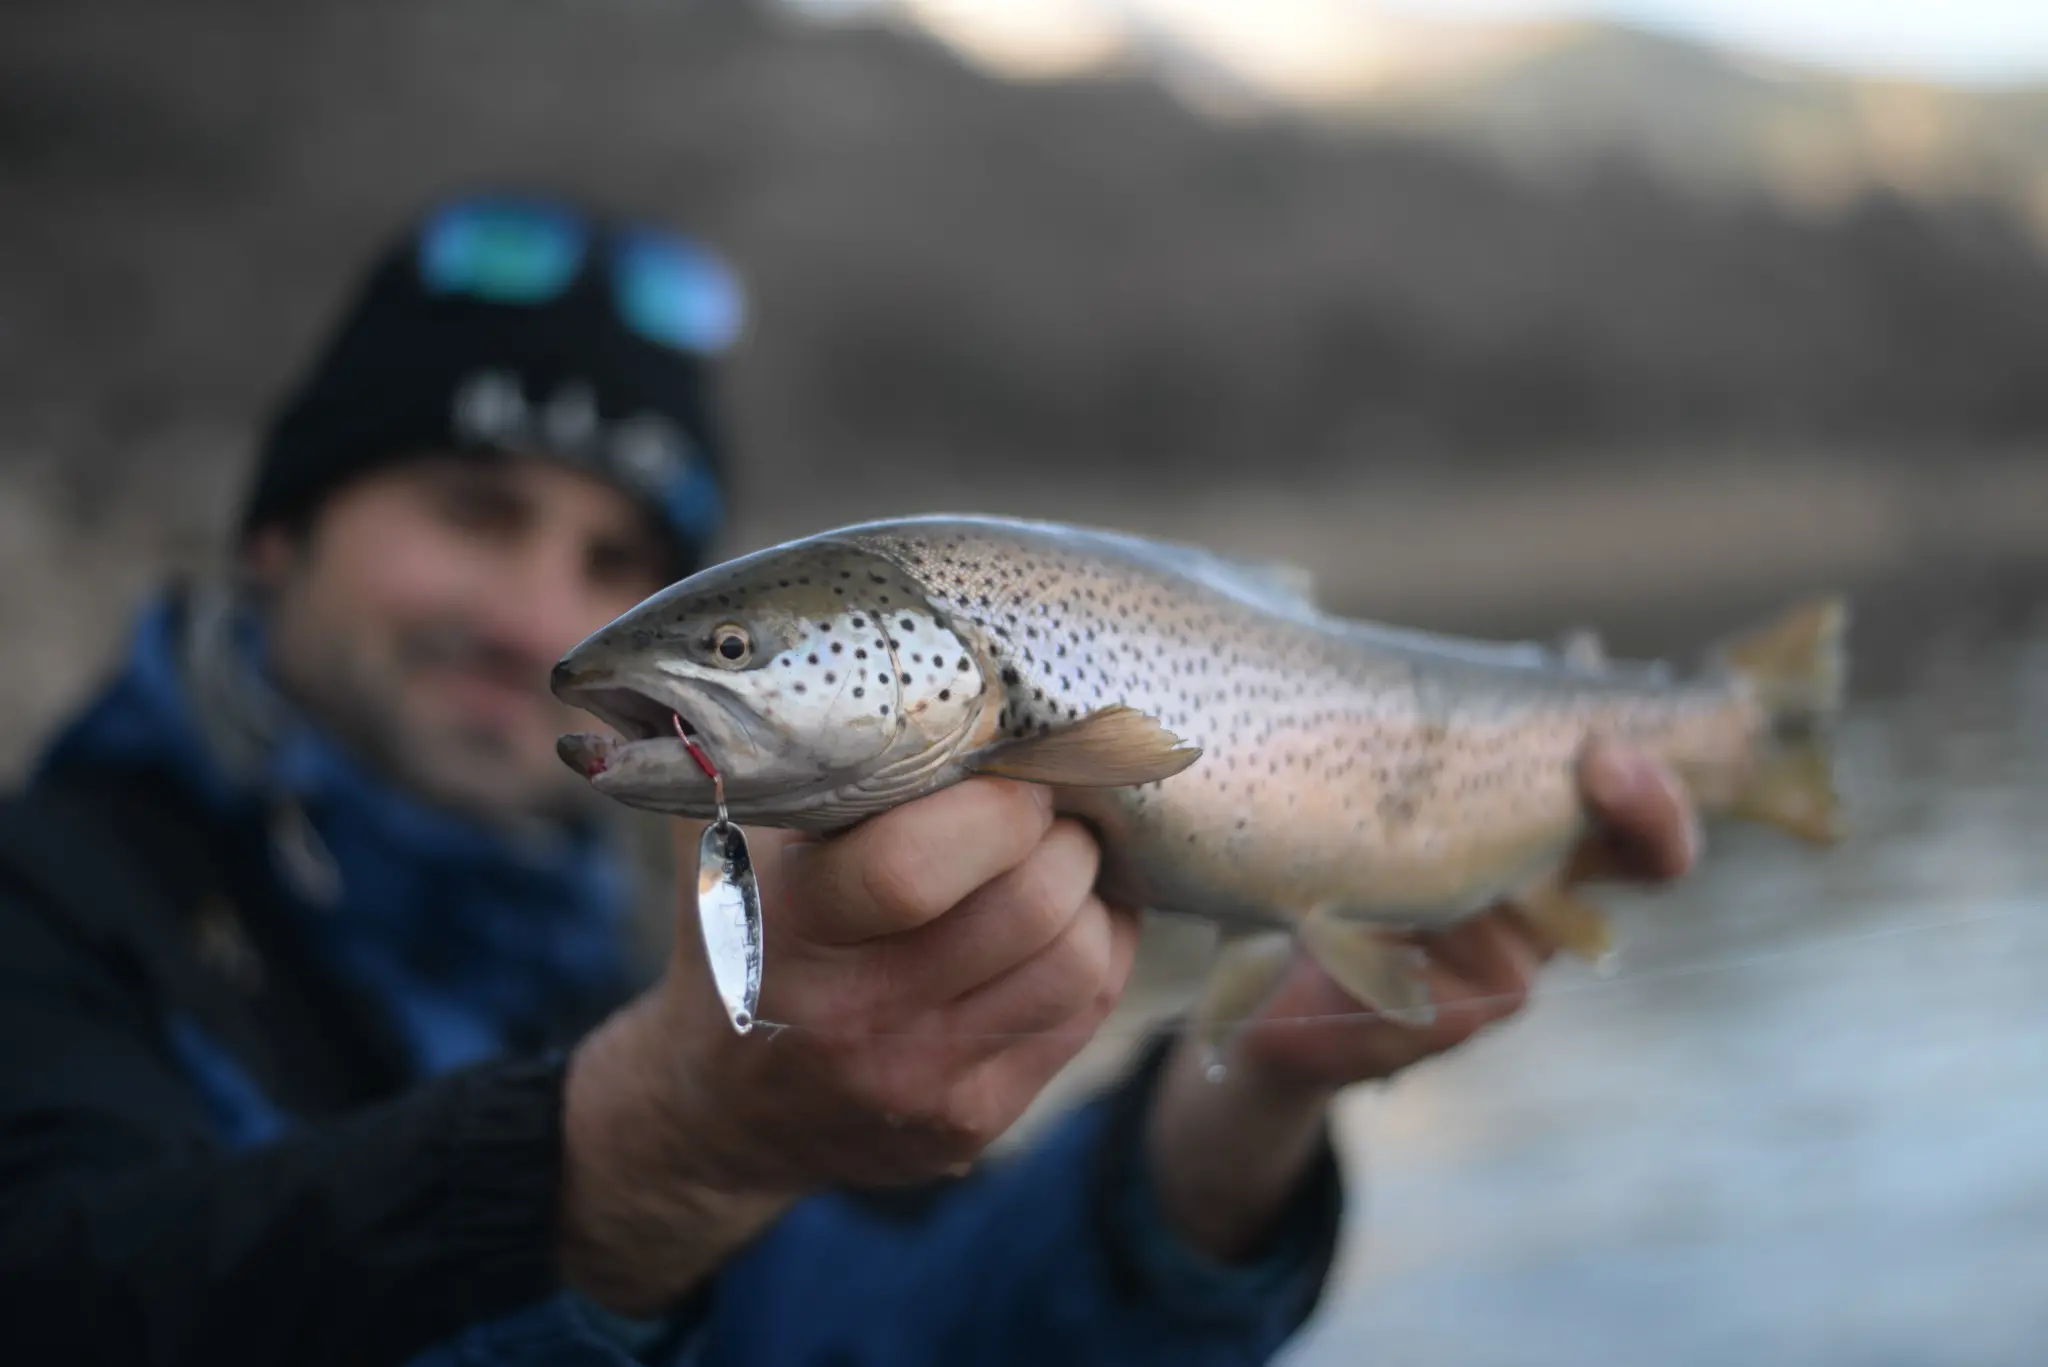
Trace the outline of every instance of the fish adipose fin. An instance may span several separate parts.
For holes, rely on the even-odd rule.
[[[1148,714],[1120,705],[1093,712],[1067,725],[1039,734],[999,743],[967,759],[966,766],[974,772],[1066,787],[1131,787],[1172,777],[1193,764],[1202,753],[1199,747],[1187,745]]]
[[[1831,729],[1842,708],[1846,669],[1844,646],[1849,611],[1841,597],[1827,597],[1801,604],[1765,626],[1725,642],[1717,652],[1725,667],[1749,683],[1769,713],[1770,727],[1749,780],[1731,803],[1731,815],[1772,827],[1817,846],[1833,845],[1843,837],[1834,782]]]
[[[1604,643],[1597,631],[1587,627],[1577,627],[1562,633],[1558,639],[1556,648],[1559,658],[1567,667],[1588,672],[1597,672],[1607,666],[1608,658]]]
[[[1319,908],[1302,921],[1300,940],[1317,963],[1347,994],[1391,1022],[1416,1029],[1434,1024],[1437,1014],[1423,972],[1422,950],[1388,938],[1378,926],[1346,920],[1326,908]]]

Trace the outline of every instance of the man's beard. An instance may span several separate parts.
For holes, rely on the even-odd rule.
[[[389,661],[368,662],[337,641],[325,646],[312,678],[296,681],[317,705],[323,719],[388,777],[431,802],[495,824],[569,820],[589,806],[566,767],[557,776],[535,768],[513,737],[497,727],[417,717],[408,707],[407,676],[433,670],[460,669],[551,703],[545,684],[525,662],[452,624],[402,634]]]

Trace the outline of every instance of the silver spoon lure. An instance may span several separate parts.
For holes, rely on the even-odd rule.
[[[713,979],[736,1033],[746,1034],[756,1025],[763,964],[763,928],[761,899],[744,834],[729,820],[724,797],[722,776],[677,715],[674,720],[675,729],[690,755],[713,783],[718,818],[702,834],[699,851],[698,902],[700,928]]]

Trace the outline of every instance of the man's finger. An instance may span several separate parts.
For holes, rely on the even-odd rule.
[[[1059,820],[1021,863],[977,889],[945,915],[881,946],[897,961],[890,975],[900,981],[916,981],[921,1000],[936,1004],[959,997],[1023,963],[1063,934],[1083,909],[1099,868],[1099,848],[1082,825]]]
[[[1518,912],[1502,909],[1466,921],[1454,927],[1419,938],[1432,960],[1480,996],[1525,994],[1552,952],[1547,942],[1525,930],[1526,923]]]
[[[949,1014],[951,1027],[965,1040],[984,1042],[990,1054],[1035,1035],[1062,1028],[1067,1022],[1091,1009],[1117,974],[1121,949],[1114,919],[1101,901],[1091,895],[1070,926],[1056,939],[1027,960],[964,996]],[[969,1050],[970,1057],[982,1050]]]
[[[1112,907],[1109,912],[1113,946],[1109,970],[1096,997],[1069,1018],[1036,1035],[1009,1041],[986,1065],[1036,1094],[1090,1041],[1116,1007],[1133,968],[1140,935],[1137,915]]]
[[[982,886],[1025,861],[1052,823],[1050,793],[1040,785],[978,777],[879,815],[836,837],[792,846],[785,864],[791,878],[778,901],[783,916],[796,919],[802,936],[817,943],[849,944],[911,930],[937,919]]]
[[[1598,829],[1577,850],[1566,875],[1571,882],[1617,880],[1663,882],[1683,876],[1697,859],[1701,839],[1694,807],[1673,769],[1647,754],[1605,741],[1589,746],[1580,763],[1580,784]]]

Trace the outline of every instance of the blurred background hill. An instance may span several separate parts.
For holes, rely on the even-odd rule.
[[[1866,560],[1928,537],[1897,522],[1956,492],[1934,467],[1965,460],[1991,482],[1943,527],[2006,519],[1971,546],[2008,541],[2048,419],[2047,94],[1828,73],[1612,24],[1429,19],[1317,0],[1248,8],[1202,3],[884,4],[355,2],[280,6],[24,0],[0,15],[0,443],[13,582],[36,581],[6,612],[55,644],[18,678],[8,740],[18,745],[109,632],[109,616],[161,562],[202,555],[226,514],[256,420],[330,317],[350,272],[393,221],[453,184],[559,183],[705,232],[747,272],[753,330],[732,364],[743,543],[852,516],[950,505],[1105,520],[1311,559],[1340,607],[1447,612],[1577,563],[1560,587],[1607,583],[1653,550],[1680,580],[1702,575],[1638,515],[1648,506],[1724,519],[1735,544],[1699,536],[1723,570],[1790,555],[1814,535]],[[1646,550],[1587,556],[1586,522],[1620,508]]]
[[[749,334],[730,363],[739,509],[731,550],[855,517],[951,507],[1106,522],[1307,564],[1333,607],[1470,629],[1541,630],[1595,616],[1644,649],[1693,644],[1687,609],[1731,617],[1815,584],[2031,560],[2048,541],[2048,85],[1864,72],[1616,22],[1438,12],[1355,0],[749,0],[244,4],[22,1],[0,13],[0,601],[17,654],[0,717],[0,754],[13,760],[119,633],[122,611],[162,568],[203,560],[230,514],[256,425],[327,323],[362,256],[400,218],[455,185],[556,184],[703,232],[740,264],[753,299]]]

